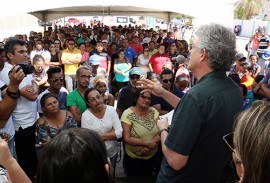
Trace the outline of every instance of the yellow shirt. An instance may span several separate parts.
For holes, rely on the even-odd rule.
[[[144,140],[150,140],[157,135],[158,135],[158,129],[156,125],[156,121],[159,115],[159,113],[155,108],[151,107],[150,108],[149,110],[150,114],[150,118],[148,119],[142,118],[136,114],[129,108],[123,112],[122,116],[121,117],[121,122],[125,123],[132,126],[131,127],[130,136]],[[156,153],[158,148],[156,147],[150,150],[149,154],[145,155],[141,155],[141,150],[144,146],[133,146],[126,143],[125,148],[126,152],[130,157],[138,159],[148,159],[150,158]]]
[[[76,60],[82,57],[81,51],[79,49],[75,48],[72,53],[71,51],[67,49],[63,50],[62,54],[62,58],[64,58],[66,60],[71,61]],[[78,68],[78,64],[64,64],[64,74],[71,75],[76,75],[76,72]]]
[[[248,81],[247,79],[243,77],[243,79],[242,77],[240,83],[245,85],[247,88],[247,90],[252,90],[252,86],[254,81],[254,78],[251,77]]]

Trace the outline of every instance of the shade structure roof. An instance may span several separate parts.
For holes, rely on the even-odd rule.
[[[168,22],[175,17],[180,14],[188,15],[193,17],[202,19],[209,22],[216,22],[220,21],[223,25],[233,21],[233,5],[236,0],[205,0],[201,1],[197,0],[140,0],[133,1],[121,0],[114,1],[110,0],[82,0],[78,1],[70,0],[49,0],[43,1],[29,0],[25,1],[17,0],[10,0],[6,2],[5,7],[0,13],[0,18],[6,16],[24,13],[28,13],[38,18],[44,22],[69,16],[112,16],[116,15],[135,16],[150,16],[162,19]]]

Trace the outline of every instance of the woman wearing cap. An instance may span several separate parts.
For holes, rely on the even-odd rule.
[[[128,58],[126,58],[124,54],[124,50],[122,48],[118,53],[119,58],[115,59],[114,64],[114,68],[115,78],[118,89],[119,90],[124,87],[128,85],[129,77],[129,71],[131,68],[132,67],[130,62]]]

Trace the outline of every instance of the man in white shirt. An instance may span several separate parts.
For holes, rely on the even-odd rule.
[[[36,172],[36,168],[37,162],[35,148],[35,122],[37,119],[37,104],[36,100],[38,95],[38,85],[34,82],[32,74],[28,74],[22,81],[19,86],[20,93],[21,95],[18,100],[17,105],[12,114],[12,118],[15,129],[15,144],[18,161],[20,165],[26,173],[30,179],[33,179]],[[6,62],[3,69],[0,74],[0,78],[8,87],[10,83],[9,73],[10,69],[14,66],[19,63],[24,63],[28,55],[26,46],[24,41],[12,38],[7,41],[5,45],[5,53],[7,56],[8,62]]]

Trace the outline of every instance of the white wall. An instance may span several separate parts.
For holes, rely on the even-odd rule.
[[[269,21],[253,20],[242,20],[236,19],[235,18],[233,28],[236,25],[241,25],[242,31],[241,31],[239,36],[246,37],[251,37],[255,32],[255,31],[259,26],[264,28],[265,29],[265,33],[269,35],[270,33],[270,23]]]

